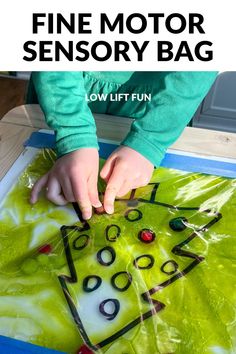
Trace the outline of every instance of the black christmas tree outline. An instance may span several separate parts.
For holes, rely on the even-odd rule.
[[[167,280],[155,286],[142,294],[141,295],[143,300],[153,306],[151,309],[130,322],[121,329],[109,337],[96,344],[91,343],[70,293],[66,283],[76,283],[78,279],[76,270],[74,264],[69,243],[68,234],[71,230],[81,232],[87,232],[90,228],[89,223],[83,219],[81,211],[77,203],[73,203],[74,209],[83,226],[61,226],[61,232],[66,258],[68,265],[70,276],[66,275],[59,275],[58,277],[66,299],[75,322],[84,341],[89,347],[95,351],[114,341],[140,323],[161,311],[165,306],[165,304],[155,299],[151,298],[151,296],[160,290],[170,285],[187,274],[201,262],[205,259],[204,257],[182,249],[186,245],[192,241],[196,237],[198,237],[198,232],[205,232],[222,218],[222,214],[217,212],[214,213],[214,218],[205,225],[194,231],[184,240],[172,248],[171,252],[177,256],[190,258],[194,260],[184,269],[171,277]],[[165,207],[176,210],[194,210],[199,211],[200,207],[178,207],[174,205],[159,202],[155,200],[159,183],[148,183],[153,186],[150,198],[149,200],[141,198],[135,198],[136,189],[132,190],[128,199],[122,198],[117,198],[115,201],[126,202],[128,206],[136,206],[139,202],[148,203]],[[175,261],[169,260],[162,265],[163,268],[166,263],[171,262],[175,268],[175,272],[169,272],[170,275],[177,272],[178,266]],[[108,226],[109,227],[113,226],[117,227],[117,233],[120,237],[120,229],[118,225],[113,224]],[[85,243],[79,249],[86,247],[89,238],[87,237]],[[200,212],[209,214],[211,209],[207,209]],[[106,232],[106,237],[110,242],[114,242],[114,239],[109,240]],[[138,209],[130,209],[130,211],[137,210],[138,212]],[[141,219],[139,213],[139,217],[137,220]],[[127,213],[123,216],[127,217]],[[87,236],[84,234],[82,236]]]

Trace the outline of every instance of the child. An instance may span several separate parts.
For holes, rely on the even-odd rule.
[[[31,203],[37,203],[39,192],[45,187],[47,193],[47,198],[56,204],[61,205],[75,201],[79,203],[84,219],[89,219],[92,214],[92,207],[98,208],[102,206],[98,195],[97,184],[99,163],[98,148],[95,123],[91,112],[104,113],[135,118],[130,131],[118,149],[111,154],[101,171],[100,176],[107,182],[103,203],[103,207],[107,213],[114,213],[114,201],[116,196],[121,197],[132,189],[148,184],[155,166],[159,166],[167,148],[174,143],[190,120],[216,78],[217,72],[38,72],[34,72],[32,76],[37,95],[48,125],[56,131],[56,147],[58,159],[51,170],[37,181],[33,188],[31,196]],[[105,100],[88,101],[92,94],[104,94]],[[115,101],[110,98],[115,95],[122,98]],[[151,97],[151,100],[139,99],[141,97]]]

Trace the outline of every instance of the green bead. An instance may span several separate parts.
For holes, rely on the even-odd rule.
[[[23,263],[21,267],[21,270],[26,274],[32,274],[36,272],[38,268],[38,264],[36,260],[32,259],[26,259]]]
[[[40,254],[37,258],[38,262],[42,265],[48,265],[50,263],[49,258],[49,256],[44,254]]]
[[[175,218],[171,220],[170,219],[169,225],[172,230],[175,231],[179,232],[185,230],[187,226],[186,223],[189,221],[184,217],[178,217],[176,218]]]

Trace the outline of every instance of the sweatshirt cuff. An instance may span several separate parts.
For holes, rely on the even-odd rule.
[[[81,148],[95,148],[99,151],[99,147],[96,135],[94,136],[90,134],[82,134],[84,135],[78,134],[74,134],[57,140],[56,138],[56,150],[57,156],[58,158],[64,155],[73,151],[78,150]]]
[[[164,157],[165,153],[165,149],[152,144],[146,138],[145,139],[141,133],[131,131],[123,141],[121,144],[129,147],[135,150],[145,157],[147,159],[156,167],[158,167]]]

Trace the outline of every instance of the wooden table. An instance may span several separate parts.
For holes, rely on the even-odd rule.
[[[44,120],[44,116],[39,105],[23,105],[13,109],[6,114],[0,122],[0,181],[23,150],[23,143],[30,135],[33,132],[43,128],[48,128]],[[171,148],[177,150],[194,153],[206,156],[215,156],[227,158],[236,158],[236,134],[232,133],[224,132],[195,128],[186,127],[181,136]],[[128,131],[132,120],[128,118],[123,118],[100,114],[94,114],[97,127],[97,133],[99,138],[108,139],[119,142],[124,138]]]

